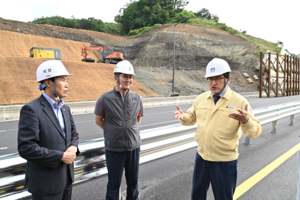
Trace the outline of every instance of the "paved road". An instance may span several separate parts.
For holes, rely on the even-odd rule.
[[[178,120],[175,119],[173,114],[176,108],[175,106],[167,106],[163,107],[144,108],[144,116],[140,125],[140,130],[150,129],[156,127],[169,125],[178,123]],[[1,136],[0,145],[0,155],[3,155],[17,152],[17,136],[18,120],[13,120],[15,121],[0,122],[0,138]],[[79,115],[74,115],[74,118],[77,130],[80,136],[80,142],[92,139],[99,138],[103,137],[103,133],[102,129],[97,126],[94,119],[94,114],[83,114]],[[183,110],[187,110],[192,104],[185,104],[181,106]]]
[[[190,194],[194,160],[196,149],[195,148],[148,163],[141,165],[139,182],[140,192],[140,199],[160,199],[181,200],[190,199]],[[241,137],[239,150],[240,154],[238,172],[238,186],[247,180],[298,144],[300,135],[299,131],[300,125],[299,120],[300,114],[295,117],[295,126],[288,126],[289,118],[283,119],[278,122],[278,132],[275,134],[271,134],[271,124],[267,124],[263,126],[263,132],[259,138],[252,140],[252,144],[248,146],[243,145],[244,140],[244,136]],[[296,154],[294,154],[273,171],[260,181],[255,183],[253,187],[242,195],[239,199],[279,199],[295,199],[296,189],[296,181],[297,169]],[[168,106],[164,107],[150,108],[145,109],[145,115],[141,124],[141,130],[145,129],[177,123],[173,116],[175,106]],[[86,199],[104,199],[107,180],[107,176],[103,176],[86,183],[74,186],[73,199],[77,200]],[[94,123],[92,114],[78,115],[74,117],[80,135],[81,141],[102,137],[102,132]],[[10,147],[5,150],[0,150],[1,154],[16,152],[16,137],[17,121],[0,123],[0,131],[1,136],[0,147]],[[248,99],[253,108],[265,107],[274,104],[296,101],[300,98],[299,97],[287,97],[267,99],[249,98]],[[125,187],[125,182],[123,179],[122,188],[122,196],[126,194]],[[191,106],[186,104],[181,106],[184,111]],[[208,199],[213,199],[212,193],[210,189]]]
[[[139,186],[140,190],[140,199],[147,200],[157,200],[161,199],[168,200],[181,200],[190,199],[191,182],[196,148],[195,148],[148,163],[141,165],[140,170]],[[288,126],[289,118],[283,119],[278,122],[277,134],[271,134],[271,124],[263,125],[263,131],[260,137],[252,141],[250,146],[243,145],[244,140],[244,136],[241,137],[239,150],[240,154],[238,172],[238,186],[240,185],[299,143],[300,135],[299,131],[300,123],[298,123],[300,115],[295,116],[295,126]],[[252,200],[283,200],[295,199],[296,192],[297,172],[297,163],[296,154],[293,155],[259,182],[255,183],[253,187],[242,195],[239,199]],[[107,180],[107,176],[105,176],[74,187],[74,199],[78,200],[86,198],[91,199],[104,199],[105,195]],[[254,98],[248,99],[253,108],[265,107],[274,104],[284,103],[299,100],[299,97],[287,97],[283,98],[262,99]],[[126,185],[123,177],[122,188],[122,195],[126,197]],[[207,200],[214,199],[210,189]],[[170,107],[170,112],[175,108]]]
[[[140,125],[140,130],[143,130],[178,123],[178,122],[174,117],[173,113],[177,108],[174,106],[165,106],[162,107],[145,108],[144,112],[144,116]],[[17,152],[17,136],[18,120],[14,120],[12,121],[6,121],[0,122],[0,138],[1,136],[0,145],[0,155],[3,155]],[[103,133],[101,129],[95,124],[94,119],[94,114],[82,114],[78,115],[74,115],[74,119],[76,124],[77,130],[80,135],[80,142],[92,139],[103,137]],[[270,98],[272,99],[264,98],[261,99],[257,98],[248,98],[249,101],[253,108],[265,107],[270,105],[283,103],[287,101],[297,101],[298,96],[293,97],[281,98]],[[185,112],[192,104],[185,104],[180,106]]]

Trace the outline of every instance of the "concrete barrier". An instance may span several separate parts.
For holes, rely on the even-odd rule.
[[[192,96],[183,96],[165,97],[161,97],[143,98],[143,103],[144,107],[151,107],[164,106],[171,105],[186,104],[193,103],[193,102],[197,96],[198,95],[194,95]],[[93,113],[95,107],[96,101],[83,101],[79,102],[66,102],[66,104],[70,107],[72,114],[77,115],[75,114]],[[6,105],[4,106],[0,106],[0,121],[17,120],[19,119],[20,113],[20,109],[21,109],[23,105]],[[258,97],[258,92],[251,92],[247,93],[239,93],[242,95],[246,97],[252,96],[254,97]]]
[[[20,109],[21,109],[23,105],[8,105],[4,106],[0,106],[0,121],[4,121],[11,120],[19,119],[20,113]]]

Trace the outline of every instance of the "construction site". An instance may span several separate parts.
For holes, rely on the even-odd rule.
[[[228,177],[235,177],[230,187],[232,199],[295,199],[296,193],[300,191],[297,182],[297,171],[300,171],[299,137],[300,89],[300,58],[285,54],[277,43],[272,43],[276,48],[249,40],[259,39],[241,32],[232,35],[221,29],[189,24],[177,24],[175,33],[175,24],[168,24],[155,27],[131,38],[87,30],[20,22],[0,18],[0,119],[1,123],[0,158],[0,199],[30,199],[34,193],[29,186],[33,185],[40,194],[54,199],[68,190],[74,200],[91,199],[106,199],[109,192],[109,154],[113,156],[126,155],[125,167],[132,161],[136,164],[126,168],[121,178],[123,182],[115,188],[115,198],[122,200],[130,197],[128,183],[128,174],[139,175],[135,185],[136,197],[145,200],[180,200],[194,198],[195,170],[202,159],[199,153],[204,152],[206,163],[219,165],[225,163],[228,169],[234,166]],[[59,77],[56,91],[62,96],[68,94],[64,100],[67,106],[61,107],[60,103],[50,106],[42,101],[40,106],[36,101],[27,106],[23,105],[41,96],[44,85],[36,82],[40,77],[53,80],[51,74],[55,69],[47,66],[40,71],[43,75],[36,77],[36,72],[41,63],[50,59],[61,66],[60,59],[71,75],[66,79]],[[113,89],[116,85],[114,73],[122,73],[122,80],[132,80],[133,84],[129,89],[143,96],[143,110],[138,96],[128,95],[122,103],[121,96],[118,101],[113,94],[109,103],[103,98],[103,108],[97,109],[103,116],[95,113],[96,101],[100,95]],[[228,66],[217,65],[206,67],[213,58],[220,58],[227,61],[231,69],[229,86],[236,94],[223,96],[217,103],[216,97],[209,99],[194,98],[206,91],[217,91],[218,87],[223,85],[223,77],[213,73],[221,66],[228,71]],[[134,68],[134,78],[115,65],[122,60],[129,60]],[[222,198],[222,194],[214,189],[207,189],[207,199]],[[62,188],[65,182],[65,189],[57,194],[43,192],[44,188]],[[108,142],[115,144],[116,153],[109,153]],[[72,154],[71,162],[65,162],[64,152]],[[181,115],[190,108],[195,111],[185,115]],[[205,79],[206,69],[213,75]],[[62,86],[67,87],[66,81],[69,86],[68,90],[61,90]],[[123,146],[127,148],[121,150],[116,146]],[[227,80],[229,74],[222,72]],[[214,170],[207,170],[210,174],[214,174]],[[109,135],[117,140],[107,139]],[[52,87],[53,82],[45,81]],[[132,72],[131,64],[127,72]],[[132,149],[131,144],[138,144]],[[117,161],[110,161],[116,166]],[[101,107],[99,100],[97,106]]]
[[[96,100],[103,93],[112,89],[115,85],[113,71],[115,64],[114,60],[104,60],[100,51],[86,51],[88,60],[83,60],[83,46],[90,46],[111,47],[125,57],[121,59],[129,60],[134,66],[136,76],[131,90],[138,93],[143,97],[169,96],[172,92],[173,54],[173,25],[165,25],[145,32],[140,36],[130,39],[123,37],[99,32],[45,25],[40,25],[9,20],[0,19],[0,40],[1,44],[0,51],[0,101],[0,105],[17,104],[24,104],[38,97],[42,92],[38,90],[35,73],[37,68],[46,58],[30,57],[30,50],[34,47],[39,47],[59,49],[61,54],[61,59],[70,73],[75,75],[69,78],[69,94],[65,101],[83,101]],[[175,92],[181,96],[194,95],[200,94],[208,89],[207,81],[204,77],[206,64],[215,57],[226,59],[233,70],[230,86],[235,92],[245,92],[258,91],[258,81],[252,77],[259,74],[259,59],[254,54],[257,50],[255,46],[240,37],[231,35],[225,31],[219,29],[203,27],[198,25],[179,24],[176,31],[175,78]],[[253,82],[246,80],[250,78]],[[247,77],[242,74],[247,73]]]

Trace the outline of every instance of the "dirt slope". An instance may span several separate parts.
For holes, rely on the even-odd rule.
[[[214,58],[217,57],[225,59],[230,65],[232,69],[238,71],[254,69],[258,67],[259,62],[254,53],[257,51],[256,47],[252,44],[239,37],[231,35],[227,32],[219,29],[187,24],[179,24],[176,28],[176,37],[175,58],[176,60],[175,69],[187,69],[204,70],[208,62]],[[159,67],[163,66],[169,68],[173,67],[174,25],[165,25],[159,28],[150,30],[144,33],[140,36],[138,41],[131,42],[132,46],[129,50],[127,58],[133,61],[136,66],[145,66]]]
[[[55,39],[53,38],[30,35],[0,30],[0,42],[1,46],[0,51],[0,104],[15,104],[26,103],[38,97],[41,93],[38,89],[38,85],[36,81],[35,73],[38,66],[47,59],[31,58],[29,56],[29,51],[32,46],[37,46],[55,48],[61,49],[62,56],[62,60],[70,73],[74,75],[69,80],[70,88],[68,98],[64,99],[67,101],[73,101],[96,100],[100,94],[112,89],[116,83],[113,80],[113,71],[114,65],[95,63],[85,63],[80,61],[81,55],[79,50],[83,43],[69,40]],[[140,94],[144,97],[153,96],[158,96],[156,94],[135,80],[132,90]],[[90,55],[90,57],[97,58],[93,55]]]
[[[166,96],[170,94],[172,89],[171,80],[172,80],[173,56],[173,49],[174,25],[164,25],[159,28],[154,29],[144,32],[141,36],[131,39],[121,37],[99,32],[68,28],[19,22],[10,20],[0,19],[0,57],[28,58],[30,48],[34,46],[41,46],[61,49],[63,61],[83,63],[80,61],[81,57],[81,48],[82,44],[87,44],[106,46],[113,46],[116,52],[122,52],[127,60],[132,61],[137,73],[136,80],[159,95]],[[207,82],[203,76],[207,63],[215,57],[223,58],[228,61],[233,71],[231,85],[237,92],[252,91],[257,91],[258,81],[255,81],[252,85],[248,83],[241,73],[246,72],[251,76],[255,74],[259,75],[256,70],[260,63],[254,54],[257,50],[254,45],[239,37],[234,36],[222,30],[195,25],[185,24],[180,24],[176,26],[175,83],[175,91],[183,95],[194,95],[202,92],[208,89]],[[88,52],[90,58],[97,58],[93,52]],[[163,72],[159,69],[162,67],[166,70]]]
[[[174,26],[171,24],[147,31],[137,38],[129,39],[104,33],[92,31],[68,28],[46,25],[41,25],[19,22],[10,20],[0,19],[0,30],[4,30],[21,33],[53,38],[76,41],[87,42],[94,45],[110,46],[114,46],[116,51],[122,52],[127,60],[133,62],[136,67],[147,67],[145,66],[159,67],[163,66],[169,68],[173,67]],[[176,69],[203,69],[212,58],[216,57],[223,58],[228,61],[231,67],[235,70],[252,70],[258,67],[259,61],[254,54],[257,50],[254,45],[239,37],[231,35],[226,31],[214,28],[210,28],[197,25],[185,24],[180,24],[176,26]]]
[[[1,43],[0,52],[0,57],[17,57],[28,58],[30,54],[30,49],[35,46],[38,47],[56,48],[61,49],[62,61],[81,62],[81,48],[83,44],[90,45],[89,43],[83,42],[79,42],[61,39],[58,39],[27,34],[23,34],[14,32],[0,30],[0,45]],[[89,52],[89,57],[97,59],[93,52]]]
[[[98,32],[86,30],[69,28],[62,27],[49,25],[43,25],[39,24],[27,23],[17,21],[2,19],[0,19],[0,30],[5,30],[7,31],[33,35],[53,38],[57,38],[67,40],[78,41],[82,42],[95,43],[105,46],[114,46],[115,43],[127,41],[127,39],[109,34]]]

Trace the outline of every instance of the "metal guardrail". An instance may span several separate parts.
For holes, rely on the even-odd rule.
[[[173,125],[145,130],[140,132],[141,139],[144,144],[141,145],[141,153],[140,164],[144,163],[191,148],[196,147],[197,145],[193,138],[197,125],[188,127],[177,124]],[[24,187],[26,160],[20,157],[18,153],[0,156],[0,199],[6,200],[11,199],[25,199],[30,197],[31,195]],[[81,152],[74,162],[75,174],[75,180],[74,184],[78,184],[103,175],[107,174],[105,159],[104,138],[100,138],[80,143],[79,146]]]
[[[180,124],[151,129],[140,131],[141,138],[143,143],[141,146],[141,153],[140,164],[141,164],[192,148],[198,146],[193,137],[197,126],[183,126]],[[101,138],[80,143],[79,146],[81,153],[75,160],[75,184],[79,184],[94,178],[107,174],[105,159],[104,140],[105,139]],[[0,199],[24,199],[31,196],[30,195],[23,186],[25,175],[25,163],[27,162],[16,153],[8,155],[0,156]],[[290,116],[291,121],[290,125],[293,125],[294,117],[295,114],[300,113],[300,101],[256,109],[253,111],[257,119],[259,119],[262,125],[272,122],[273,130],[274,134],[276,132],[277,120]],[[246,137],[245,144],[250,145],[250,139]]]
[[[296,101],[298,102],[294,102],[277,105],[255,109],[253,111],[255,117],[259,120],[261,125],[267,124],[272,122],[272,133],[276,133],[277,125],[277,120],[290,116],[290,124],[288,125],[293,125],[294,119],[294,115],[300,113],[300,101]],[[249,145],[250,143],[250,138],[246,137],[245,138],[245,145]]]

